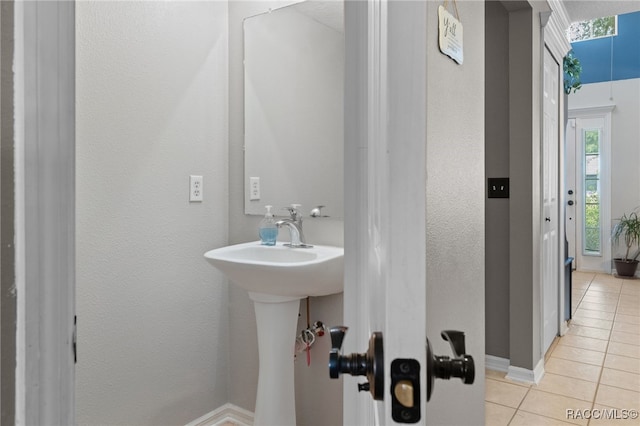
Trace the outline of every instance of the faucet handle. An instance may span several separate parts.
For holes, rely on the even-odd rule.
[[[311,210],[310,215],[312,217],[327,217],[322,215],[322,208],[326,207],[323,205],[318,205],[313,209]]]
[[[293,220],[295,220],[297,219],[299,214],[299,210],[301,206],[301,204],[292,204],[288,207],[285,207],[289,212],[290,215]]]

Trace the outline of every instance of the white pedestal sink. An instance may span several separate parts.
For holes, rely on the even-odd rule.
[[[294,350],[300,299],[310,296],[319,296],[340,293],[343,289],[343,248],[316,245],[312,248],[290,248],[282,245],[264,246],[257,241],[215,249],[205,253],[205,258],[228,277],[235,284],[247,290],[254,303],[257,325],[259,357],[259,374],[254,425],[295,426]]]

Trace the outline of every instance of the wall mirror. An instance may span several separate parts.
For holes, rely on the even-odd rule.
[[[244,162],[245,214],[264,214],[264,205],[273,205],[275,215],[285,215],[284,207],[292,203],[302,204],[302,216],[308,216],[311,209],[318,205],[324,205],[323,214],[332,217],[343,217],[343,138],[344,48],[344,5],[342,1],[309,1],[294,4],[244,19]]]

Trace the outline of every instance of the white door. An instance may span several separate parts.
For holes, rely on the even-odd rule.
[[[609,135],[610,110],[593,109],[570,112],[570,116],[575,117],[571,121],[575,124],[567,134],[568,139],[567,146],[574,146],[573,156],[575,163],[575,265],[577,270],[610,273],[611,269],[611,247],[609,239],[610,225],[610,195],[609,154],[610,150]]]
[[[365,353],[371,332],[382,331],[384,342],[384,401],[376,402],[371,398],[357,393],[357,385],[367,379],[344,374],[344,425],[364,425],[393,424],[390,402],[390,363],[397,358],[409,358],[417,360],[421,366],[420,383],[425,384],[426,370],[425,201],[425,111],[419,100],[411,99],[397,111],[389,108],[388,97],[393,96],[387,82],[413,84],[425,93],[424,60],[417,57],[405,58],[411,65],[399,70],[387,62],[395,47],[388,44],[387,16],[390,4],[384,1],[345,2],[347,52],[345,122],[345,184],[345,307],[344,322],[350,329],[344,339],[343,353]],[[421,413],[420,424],[424,424],[426,400],[423,396],[416,403]],[[424,51],[425,40],[414,39],[415,51]],[[404,71],[404,77],[391,79],[388,74]],[[402,120],[414,121],[415,126],[401,125]],[[411,15],[404,17],[410,22],[421,18]],[[390,128],[391,121],[398,124]]]
[[[473,423],[484,422],[483,352],[478,355],[476,387],[466,386],[458,379],[436,382],[433,400],[427,405],[426,350],[427,289],[432,290],[431,301],[442,295],[448,305],[451,293],[465,284],[473,297],[455,296],[460,305],[472,303],[467,313],[481,323],[484,311],[483,299],[475,296],[476,289],[484,296],[484,277],[476,277],[474,282],[434,283],[434,278],[427,277],[427,126],[427,54],[430,50],[425,32],[437,25],[437,4],[430,2],[392,2],[374,0],[366,2],[346,2],[346,46],[347,50],[345,118],[345,260],[344,323],[350,328],[344,339],[343,353],[366,353],[371,332],[382,331],[384,342],[384,368],[383,401],[374,401],[370,396],[357,393],[357,385],[367,379],[344,375],[344,425],[389,425],[398,423],[394,418],[391,371],[394,360],[405,359],[416,360],[419,365],[419,387],[413,389],[414,403],[421,415],[413,424],[426,425],[427,412],[446,411],[447,424],[468,424],[464,416],[475,415]],[[429,335],[437,354],[453,357],[451,350],[438,334]],[[470,176],[479,176],[473,205],[483,203],[483,169],[478,167]],[[442,308],[446,326],[454,329],[465,323]],[[483,247],[483,237],[474,232],[473,241]],[[483,264],[481,252],[471,250],[477,256],[472,260]],[[459,388],[473,389],[474,394],[468,398]],[[481,342],[484,350],[484,333],[472,336]],[[476,214],[479,224],[483,226],[483,213]],[[455,398],[442,397],[452,391],[457,393]],[[482,118],[483,98],[480,98],[479,116]],[[445,203],[441,202],[436,210],[444,210]],[[457,409],[461,402],[465,404],[465,410]],[[477,166],[478,155],[470,160]],[[445,64],[456,67],[451,61]],[[452,201],[446,201],[455,209]]]
[[[543,349],[545,353],[559,332],[559,247],[558,176],[559,165],[558,161],[559,147],[559,104],[558,100],[559,90],[558,80],[559,72],[559,66],[548,50],[545,48],[544,59],[543,107],[543,205],[544,213],[542,246],[543,314]]]

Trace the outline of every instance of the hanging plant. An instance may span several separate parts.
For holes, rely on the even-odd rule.
[[[572,89],[574,93],[581,88],[580,76],[582,72],[582,67],[578,58],[576,58],[572,49],[564,58],[563,62],[564,80],[564,90],[566,94],[571,94]]]

